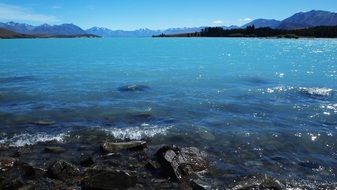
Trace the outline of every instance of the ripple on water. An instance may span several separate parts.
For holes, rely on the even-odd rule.
[[[299,88],[300,92],[301,92],[308,95],[317,96],[331,96],[331,95],[333,91],[334,90],[329,88],[323,87],[324,88],[313,87],[307,88],[309,87],[301,87]]]

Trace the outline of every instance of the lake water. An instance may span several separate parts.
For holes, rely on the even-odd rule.
[[[173,39],[129,38],[103,39],[68,39],[0,40],[0,142],[19,147],[54,140],[72,147],[109,140],[147,139],[152,145],[173,144],[180,146],[195,146],[207,152],[213,169],[213,184],[225,185],[233,184],[237,176],[270,176],[283,181],[289,184],[314,188],[320,186],[337,184],[337,40],[313,40],[309,39],[293,40],[263,39]],[[121,88],[126,85],[138,85],[133,92],[133,86]]]

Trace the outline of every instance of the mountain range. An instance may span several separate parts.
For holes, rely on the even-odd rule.
[[[38,26],[34,26],[22,23],[8,22],[6,23],[0,23],[0,28],[4,28],[18,33],[25,34],[33,35],[37,34],[41,35],[42,34],[63,35],[81,35],[86,34],[88,33],[79,27],[73,24],[69,24],[53,25],[45,24]]]
[[[174,34],[189,33],[200,32],[204,27],[198,27],[172,28],[164,30],[160,30],[140,29],[131,31],[119,30],[111,30],[107,28],[99,27],[93,27],[89,29],[85,30],[73,24],[69,24],[53,25],[45,24],[38,26],[33,26],[28,24],[11,22],[5,23],[0,23],[0,27],[17,33],[29,35],[80,35],[91,34],[100,36],[105,37],[146,37],[163,34],[170,35]],[[318,26],[337,26],[337,13],[325,11],[321,11],[313,10],[313,11],[297,13],[292,16],[281,21],[276,20],[272,19],[257,19],[251,22],[240,27],[236,26],[222,27],[226,29],[245,28],[254,24],[255,28],[269,27],[275,29],[284,29],[289,30],[313,27]]]
[[[254,24],[255,28],[268,27],[275,29],[279,29],[290,30],[307,28],[319,26],[337,26],[337,13],[325,11],[313,10],[312,11],[306,12],[301,12],[297,13],[292,16],[281,21],[269,19],[257,19],[243,26],[244,27],[250,26]]]

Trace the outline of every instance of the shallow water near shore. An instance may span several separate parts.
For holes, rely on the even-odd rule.
[[[207,152],[212,168],[212,182],[220,187],[234,187],[239,177],[269,176],[281,181],[290,187],[305,187],[313,189],[326,186],[337,187],[337,40],[323,40],[235,39],[154,39],[148,38],[106,39],[95,39],[0,40],[0,143],[9,145],[14,148],[29,146],[37,149],[50,141],[64,147],[67,151],[58,157],[75,159],[80,152],[78,147],[89,146],[94,147],[105,141],[147,140],[150,146],[175,145],[182,147],[194,146]],[[46,156],[36,157],[29,155],[23,158],[41,164],[46,160]]]

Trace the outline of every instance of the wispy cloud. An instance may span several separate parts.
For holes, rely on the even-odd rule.
[[[50,8],[54,9],[61,9],[63,7],[56,5],[55,5]]]
[[[19,6],[6,4],[0,3],[0,20],[9,21],[21,21],[40,22],[58,22],[59,20],[57,17],[53,16],[36,13],[33,11],[27,8]]]
[[[215,24],[221,24],[225,23],[221,20],[216,20],[211,23]]]

